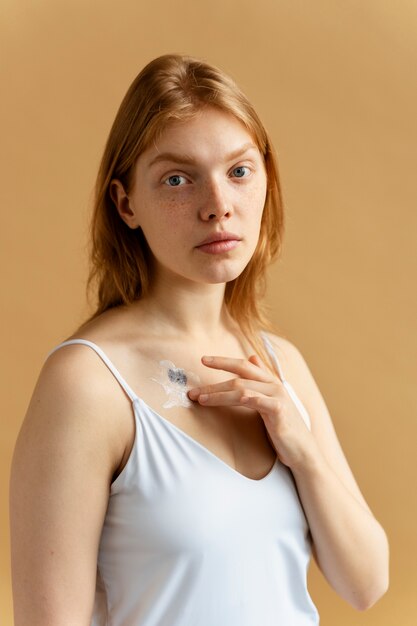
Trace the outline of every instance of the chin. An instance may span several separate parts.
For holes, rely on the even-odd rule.
[[[247,264],[234,264],[234,267],[226,267],[210,268],[210,271],[202,272],[203,276],[200,277],[201,282],[206,282],[212,284],[226,283],[230,282],[234,280],[240,276],[244,270]]]

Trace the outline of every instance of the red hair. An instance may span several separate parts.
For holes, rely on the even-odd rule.
[[[139,155],[162,134],[167,124],[173,120],[183,121],[191,118],[205,107],[210,106],[232,114],[245,125],[263,157],[267,176],[267,190],[258,243],[252,258],[239,276],[226,284],[224,301],[228,311],[250,343],[270,367],[259,333],[262,329],[275,330],[265,312],[265,306],[262,302],[266,287],[266,267],[280,255],[284,228],[283,204],[276,157],[268,134],[250,102],[233,80],[220,69],[197,58],[175,54],[165,54],[149,62],[132,82],[120,105],[107,140],[96,180],[93,213],[91,222],[90,269],[87,285],[87,298],[92,289],[96,294],[95,310],[85,324],[112,307],[133,302],[147,293],[151,276],[151,254],[141,229],[130,229],[120,217],[110,195],[110,184],[113,178],[120,180],[127,194],[131,190],[134,166]]]

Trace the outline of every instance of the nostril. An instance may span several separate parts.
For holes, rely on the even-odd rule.
[[[200,210],[200,214],[203,219],[209,220],[218,219],[226,217],[230,217],[233,212],[230,206],[226,206],[227,203],[223,201],[216,202],[210,201],[212,202],[207,202],[206,206],[202,206]]]

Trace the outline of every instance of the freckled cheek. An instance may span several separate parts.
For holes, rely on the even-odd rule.
[[[181,216],[190,212],[192,205],[187,201],[172,198],[160,203],[158,213],[164,215],[169,219],[177,219]]]
[[[266,187],[260,184],[250,189],[242,200],[241,210],[246,217],[253,223],[257,223],[261,220],[266,198]]]
[[[167,199],[153,204],[149,211],[150,220],[144,219],[144,225],[145,231],[147,230],[150,239],[162,241],[166,242],[168,248],[175,240],[175,236],[180,234],[181,231],[192,229],[192,222],[190,218],[192,208],[189,202],[182,202],[177,199]]]
[[[156,216],[155,227],[165,234],[168,238],[172,238],[173,235],[178,235],[185,232],[192,231],[193,227],[193,207],[189,202],[170,199],[156,207],[154,215]]]

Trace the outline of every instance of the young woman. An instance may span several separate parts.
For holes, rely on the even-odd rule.
[[[98,175],[93,219],[90,285],[98,288],[96,313],[67,340],[55,347],[45,360],[16,445],[11,475],[11,525],[15,626],[111,625],[120,626],[302,626],[320,623],[318,613],[305,585],[311,553],[333,589],[356,609],[367,609],[383,595],[388,585],[388,545],[386,535],[364,500],[342,451],[323,398],[301,353],[290,341],[274,333],[260,306],[266,267],[280,253],[284,221],[277,166],[270,140],[252,105],[228,75],[201,60],[181,55],[164,55],[150,62],[133,81],[121,105],[109,135]]]

